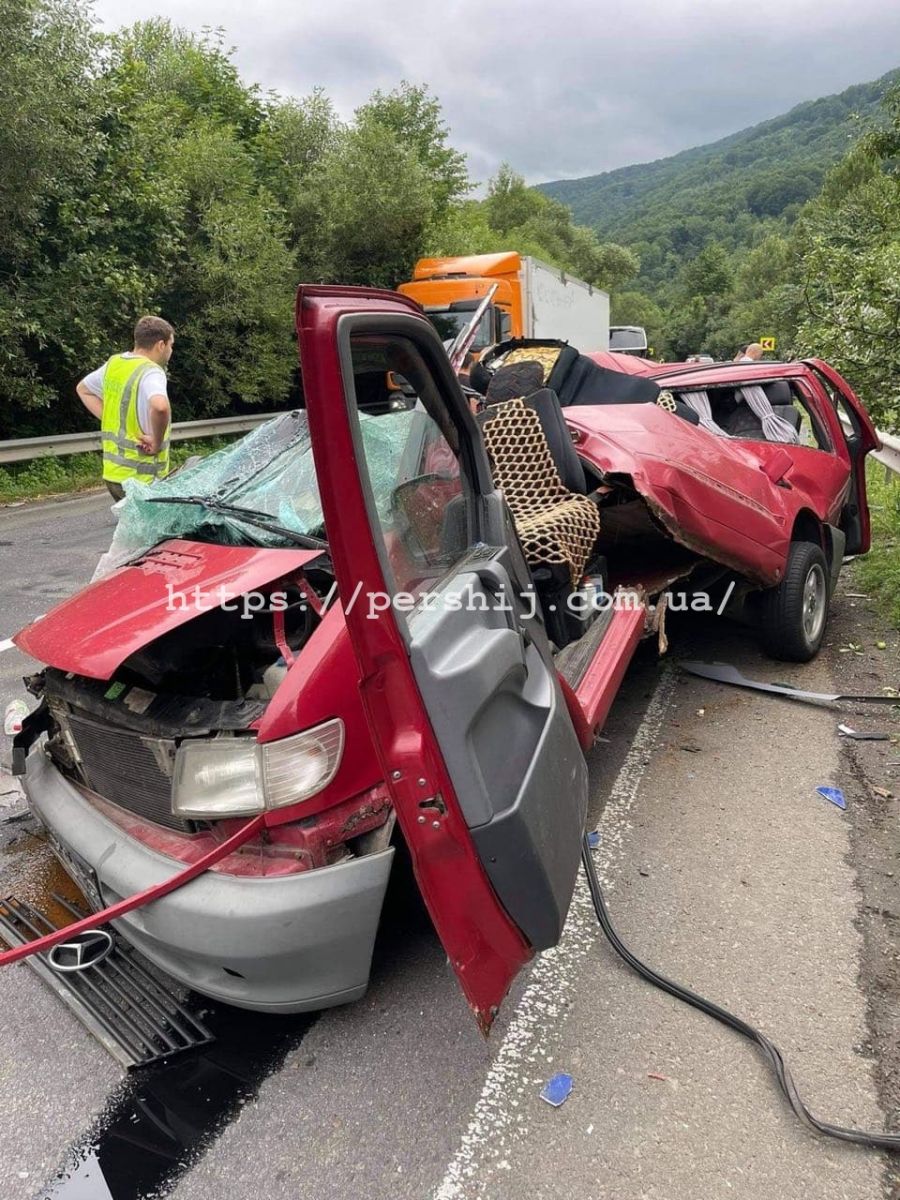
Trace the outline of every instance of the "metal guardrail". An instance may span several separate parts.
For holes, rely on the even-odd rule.
[[[887,473],[894,474],[900,476],[900,437],[878,431],[882,445],[882,450],[872,452],[871,457],[885,467]]]
[[[31,460],[45,457],[60,456],[101,450],[100,430],[92,432],[55,435],[43,437],[13,439],[0,441],[0,464]],[[246,432],[279,414],[267,413],[234,417],[214,418],[173,424],[170,436],[172,441],[191,440]]]
[[[100,432],[92,432],[56,435],[44,437],[0,440],[0,464],[54,456],[59,456],[101,450]],[[266,413],[234,417],[214,418],[173,424],[171,435],[171,441],[190,440],[246,432],[279,414]],[[871,457],[885,467],[888,473],[900,475],[900,437],[878,431],[883,449],[872,453]]]

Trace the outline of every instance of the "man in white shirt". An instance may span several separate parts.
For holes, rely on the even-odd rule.
[[[167,389],[165,368],[170,359],[174,344],[174,328],[159,316],[143,316],[135,325],[133,350],[112,356],[105,364],[82,379],[76,387],[77,394],[90,413],[100,421],[103,443],[103,477],[110,494],[117,500],[124,496],[124,481],[137,477],[147,482],[168,473],[171,412]]]

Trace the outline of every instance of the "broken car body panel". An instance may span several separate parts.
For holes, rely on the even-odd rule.
[[[21,651],[58,669],[98,679],[109,679],[125,660],[152,641],[195,618],[201,610],[195,599],[199,594],[210,610],[250,592],[290,575],[318,557],[320,552],[302,549],[268,549],[221,545],[174,539],[147,552],[138,561],[94,583],[52,609],[48,615],[17,633],[13,640]]]
[[[733,569],[764,587],[779,582],[797,513],[806,507],[828,522],[840,507],[841,484],[849,475],[849,465],[799,446],[788,453],[780,446],[720,439],[654,405],[594,407],[565,409],[566,421],[577,434],[577,451],[610,476],[627,476],[674,539],[696,552]],[[772,461],[779,462],[774,482],[766,469]],[[803,470],[805,457],[816,456],[808,471]],[[796,482],[801,473],[805,476],[802,489]],[[777,486],[782,479],[791,487]]]
[[[781,577],[796,524],[806,514],[820,524],[841,527],[845,505],[852,500],[861,517],[860,541],[851,552],[864,553],[869,548],[869,523],[865,489],[865,455],[878,444],[877,434],[861,402],[843,378],[820,359],[786,363],[661,364],[632,357],[626,370],[649,377],[674,394],[785,382],[793,386],[819,429],[820,445],[775,443],[737,436],[721,438],[645,405],[565,408],[565,416],[579,438],[578,452],[612,474],[626,474],[674,539],[714,562],[728,566],[762,587],[775,585]],[[823,378],[858,422],[858,445],[851,447],[833,400],[822,383]],[[591,355],[600,365],[611,366],[611,355]]]

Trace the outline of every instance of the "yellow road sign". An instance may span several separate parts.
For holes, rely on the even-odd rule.
[[[759,342],[764,351],[772,352],[776,349],[776,339],[770,336],[768,337],[760,337]]]

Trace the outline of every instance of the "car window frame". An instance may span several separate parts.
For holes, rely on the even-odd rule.
[[[354,378],[353,337],[361,334],[408,341],[419,355],[436,391],[442,421],[431,411],[425,399],[417,392],[417,400],[442,432],[459,465],[461,492],[466,498],[466,525],[467,549],[438,576],[428,580],[428,588],[420,594],[409,611],[396,614],[405,618],[397,622],[405,638],[409,637],[408,618],[413,616],[428,593],[438,590],[459,568],[473,548],[483,539],[485,511],[482,501],[495,488],[489,475],[484,477],[472,451],[472,436],[477,428],[434,326],[416,315],[396,314],[351,313],[340,317],[337,328],[338,356],[340,364],[344,403],[347,408],[356,462],[364,497],[369,526],[385,582],[394,596],[408,594],[408,590],[400,586],[389,557],[375,498],[363,440]],[[451,423],[456,446],[447,435],[446,419]]]

